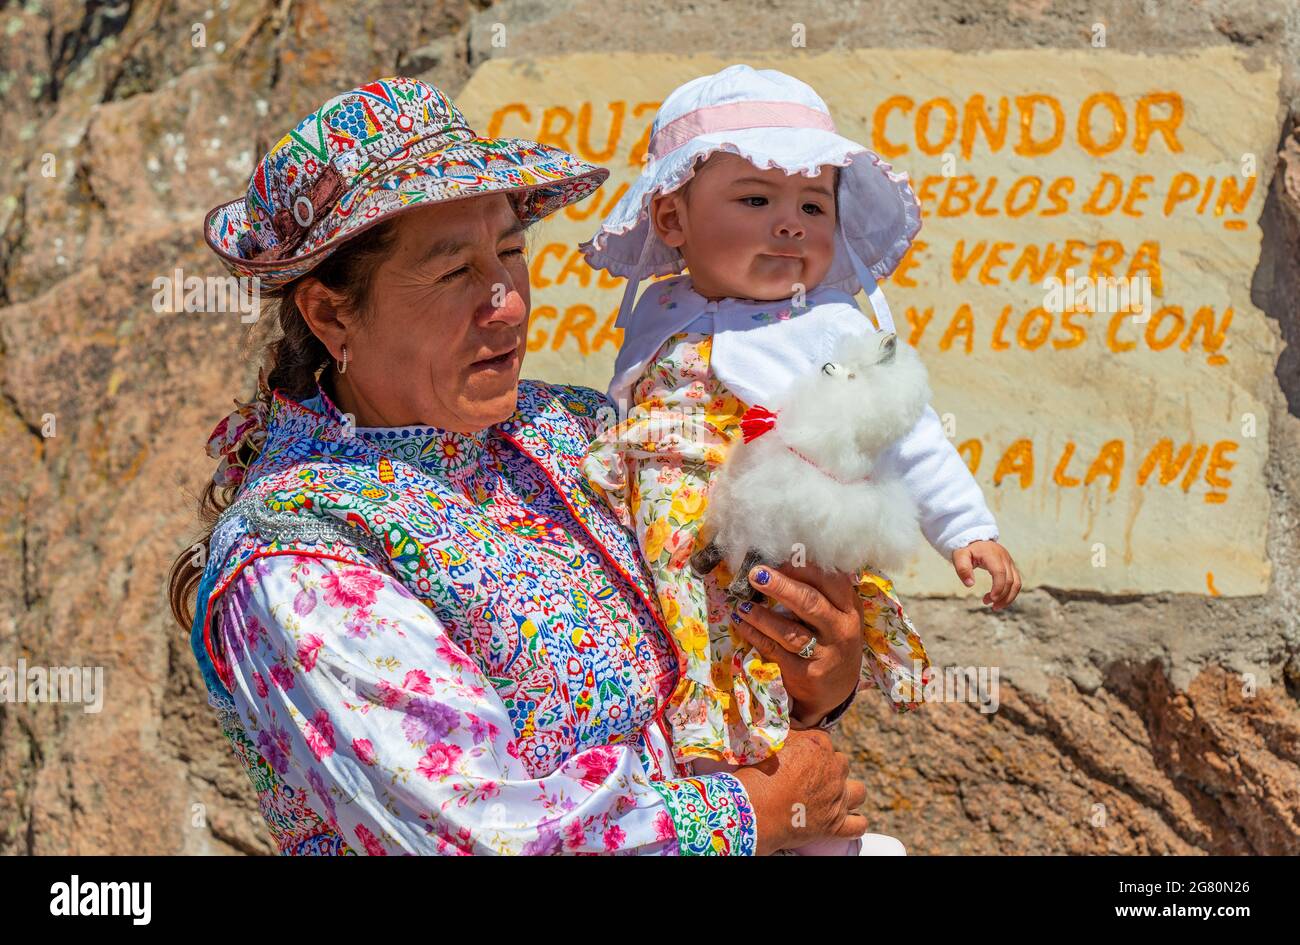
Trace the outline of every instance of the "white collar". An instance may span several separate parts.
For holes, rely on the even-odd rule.
[[[620,419],[627,417],[631,390],[638,376],[669,337],[683,330],[702,315],[711,315],[713,323],[707,331],[714,336],[713,361],[715,368],[727,362],[726,348],[743,346],[761,335],[768,345],[781,345],[787,350],[792,370],[797,370],[810,346],[807,331],[825,335],[825,320],[833,317],[830,307],[841,313],[845,306],[858,310],[852,296],[838,289],[820,286],[805,294],[803,307],[794,305],[794,297],[772,301],[729,297],[711,301],[695,291],[688,273],[651,284],[637,301],[620,347],[608,393],[618,408]],[[723,378],[730,388],[744,399],[743,391],[755,391],[763,381],[761,377],[748,384],[735,372]],[[893,330],[886,306],[882,317],[883,295],[876,286],[872,301],[883,329]],[[750,330],[785,322],[790,323],[778,341],[769,331],[750,335]],[[805,319],[816,310],[818,318]],[[813,345],[819,352],[824,345]]]

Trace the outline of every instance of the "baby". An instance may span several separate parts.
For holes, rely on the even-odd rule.
[[[828,363],[840,340],[877,331],[852,298],[860,287],[868,292],[881,332],[894,330],[878,281],[896,268],[920,227],[919,206],[906,180],[866,148],[836,134],[827,106],[808,85],[782,73],[737,65],[687,83],[667,97],[654,121],[645,171],[582,249],[590,265],[629,279],[618,321],[625,334],[609,390],[620,416],[593,444],[583,471],[640,541],[684,673],[666,710],[676,759],[699,773],[755,763],[780,749],[791,726],[789,699],[776,664],[768,661],[737,631],[737,602],[725,563],[700,578],[689,559],[709,543],[702,529],[711,478],[722,465],[750,407],[777,403],[794,380]],[[1021,582],[980,489],[928,404],[920,422],[883,456],[916,502],[923,534],[969,587],[975,566],[991,571],[995,583],[983,600],[998,610],[1014,600]],[[863,568],[854,577],[864,607],[862,687],[878,687],[899,712],[917,706],[928,658],[886,575]],[[690,272],[656,284],[633,306],[640,279],[677,273]]]

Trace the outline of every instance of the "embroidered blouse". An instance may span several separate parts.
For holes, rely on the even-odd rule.
[[[471,435],[424,427],[358,428],[336,438],[346,419],[323,392],[301,404],[276,396],[264,451],[268,466],[248,472],[253,484],[223,516],[206,580],[213,622],[197,614],[193,641],[225,731],[259,793],[261,808],[282,853],[449,854],[489,853],[754,854],[755,814],[740,780],[725,772],[699,775],[674,764],[661,712],[679,677],[676,658],[650,601],[633,536],[610,518],[604,503],[583,497],[550,453],[582,454],[596,427],[592,418],[609,400],[591,390],[523,381],[520,410],[511,421]],[[283,522],[328,508],[335,514],[310,521],[355,529],[346,546],[322,532],[297,533]],[[432,577],[411,565],[411,541],[442,570]],[[848,702],[822,723],[832,726]]]

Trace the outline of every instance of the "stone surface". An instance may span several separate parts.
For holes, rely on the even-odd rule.
[[[1177,691],[1155,663],[1112,665],[1103,686],[1089,692],[1058,678],[1043,697],[1003,684],[998,712],[983,715],[976,706],[942,702],[924,707],[921,715],[891,718],[886,704],[864,706],[843,724],[854,772],[868,783],[866,811],[873,831],[898,836],[913,854],[1166,854],[1295,855],[1300,849],[1300,759],[1294,700],[1280,688],[1242,697],[1240,679],[1215,668],[1201,673],[1187,690]]]
[[[285,128],[325,98],[364,79],[410,70],[456,95],[486,58],[538,58],[594,50],[717,55],[733,61],[790,50],[791,16],[782,5],[665,2],[343,3],[327,0],[34,1],[0,6],[0,94],[4,107],[0,161],[0,483],[0,664],[103,666],[105,710],[91,715],[75,705],[0,704],[0,853],[271,853],[252,793],[207,708],[186,639],[165,608],[163,577],[172,557],[194,539],[193,497],[212,468],[201,447],[213,423],[252,389],[261,324],[251,334],[231,315],[156,315],[151,280],[174,271],[219,273],[199,234],[204,211],[242,191],[253,162]],[[1299,20],[1294,3],[1226,2],[1172,14],[1156,3],[953,2],[929,0],[850,5],[828,1],[800,5],[809,54],[858,49],[1084,49],[1104,20],[1108,50],[1131,55],[1192,55],[1207,48],[1236,49],[1249,65],[1282,64],[1272,132],[1262,202],[1247,219],[1261,234],[1248,296],[1279,343],[1250,380],[1267,421],[1268,447],[1254,476],[1268,502],[1264,555],[1272,568],[1265,589],[1243,596],[1027,588],[1011,611],[993,615],[972,599],[908,598],[937,666],[999,666],[999,710],[985,715],[972,704],[936,703],[899,719],[873,694],[848,715],[839,740],[871,787],[872,828],[899,836],[913,853],[1300,853],[1300,639],[1297,573],[1300,567],[1300,377],[1296,298],[1300,296]]]

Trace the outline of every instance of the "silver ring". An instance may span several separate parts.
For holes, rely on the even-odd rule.
[[[818,643],[814,635],[798,652],[798,654],[801,658],[810,659],[817,644]]]

